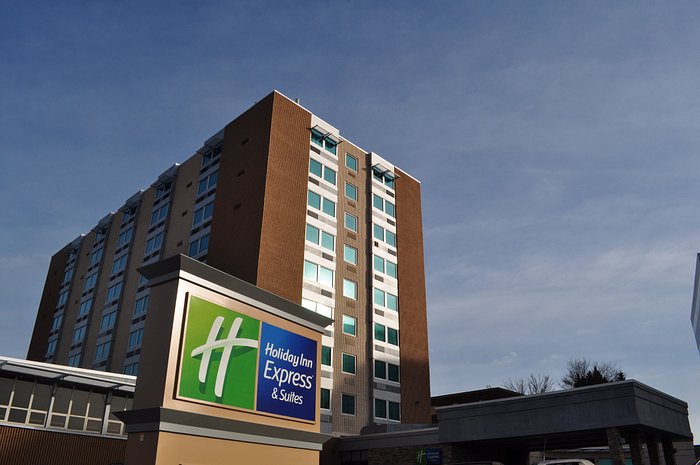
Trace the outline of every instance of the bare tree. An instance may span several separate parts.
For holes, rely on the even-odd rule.
[[[549,375],[539,374],[531,374],[526,378],[520,378],[512,379],[510,378],[504,382],[504,388],[527,395],[543,393],[548,392],[554,389],[554,382]]]
[[[567,364],[567,371],[560,381],[560,385],[565,388],[571,388],[598,384],[602,384],[626,379],[624,372],[620,370],[616,363],[610,362],[593,362],[583,357],[578,359],[571,359]]]

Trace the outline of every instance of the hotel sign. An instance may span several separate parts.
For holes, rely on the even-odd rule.
[[[180,358],[180,366],[177,393],[180,398],[228,407],[284,416],[314,422],[316,415],[316,367],[317,345],[316,341],[241,313],[194,296],[190,296],[187,312]]]

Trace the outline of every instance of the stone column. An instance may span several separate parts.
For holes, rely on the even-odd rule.
[[[650,465],[660,465],[658,437],[654,436],[647,438],[647,448],[649,457],[649,461]]]
[[[621,436],[620,431],[616,428],[607,428],[606,432],[612,465],[625,465],[624,460],[625,459],[624,454],[621,443]]]
[[[639,433],[633,433],[627,436],[630,447],[630,451],[632,458],[633,465],[649,465],[649,461],[646,453],[643,448],[643,443],[641,437]]]
[[[675,454],[675,450],[672,441],[668,438],[663,438],[661,442],[663,450],[663,454],[666,464],[667,465],[676,465]]]

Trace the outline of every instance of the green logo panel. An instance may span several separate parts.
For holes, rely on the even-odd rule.
[[[260,321],[226,308],[190,295],[181,361],[178,396],[252,410],[255,406],[256,369],[259,347]]]

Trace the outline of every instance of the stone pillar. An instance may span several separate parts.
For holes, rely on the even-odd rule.
[[[620,431],[616,428],[607,428],[606,432],[612,465],[625,465],[624,458],[625,460],[624,453],[621,443],[621,436]]]
[[[647,438],[647,448],[649,457],[649,461],[650,465],[660,465],[659,449],[658,445],[658,439],[655,435],[651,437]]]
[[[641,437],[639,433],[633,433],[627,436],[630,447],[630,451],[632,458],[633,465],[649,465],[649,461],[646,453],[643,448],[643,443]]]
[[[663,438],[661,442],[663,450],[663,454],[666,465],[676,465],[675,454],[675,450],[672,441],[668,438]]]

